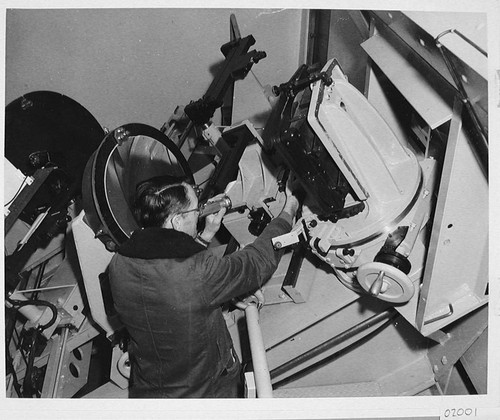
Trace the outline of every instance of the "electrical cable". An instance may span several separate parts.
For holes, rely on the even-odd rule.
[[[36,306],[46,306],[50,308],[52,312],[52,318],[44,325],[40,325],[38,328],[42,331],[50,327],[55,323],[57,319],[58,313],[57,309],[55,305],[49,302],[41,300],[29,300],[23,301],[17,300],[13,300],[8,297],[6,299],[14,308],[18,309],[22,307],[31,305]]]
[[[4,207],[6,207],[8,206],[17,198],[27,182],[29,176],[25,176],[20,186],[14,195],[13,198],[6,203],[5,202]]]
[[[23,397],[27,397],[30,389],[29,384],[30,379],[29,374],[34,364],[35,354],[34,348],[35,348],[37,336],[56,322],[58,315],[56,306],[49,302],[40,300],[25,300],[27,301],[15,300],[8,297],[6,299],[12,306],[15,310],[19,310],[21,307],[33,305],[34,306],[47,306],[52,312],[52,317],[46,324],[37,326],[35,333],[32,338],[31,349],[27,360],[21,348],[21,354],[26,365],[26,375],[23,382],[23,387],[22,391],[17,381],[17,377],[15,374],[13,366],[13,377],[14,385],[17,395]],[[18,346],[20,345],[19,336],[18,338]],[[16,336],[18,335],[16,330],[14,329]],[[38,393],[36,397],[39,397]]]
[[[12,384],[16,392],[17,396],[17,397],[21,398],[22,394],[21,388],[18,382],[18,380],[13,363],[13,359],[8,353],[7,356],[7,371],[10,367],[10,373],[12,376]]]
[[[20,351],[21,357],[22,357],[25,364],[27,365],[28,363],[26,356],[21,347],[21,338],[19,335],[18,331],[15,329],[14,328],[14,333],[16,337],[17,341],[18,342],[14,342],[16,349],[19,349]]]
[[[41,330],[38,328],[33,334],[31,338],[31,344],[29,348],[29,354],[28,361],[26,365],[26,371],[25,376],[23,380],[22,395],[24,397],[32,397],[35,390],[33,383],[32,376],[36,352],[35,351],[36,343],[38,334]]]

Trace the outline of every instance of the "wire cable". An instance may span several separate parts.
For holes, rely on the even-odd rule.
[[[6,299],[14,308],[18,309],[22,307],[31,305],[36,306],[46,306],[50,308],[52,312],[52,318],[45,324],[37,327],[42,331],[50,327],[55,323],[57,319],[58,313],[57,309],[55,305],[49,302],[41,300],[28,300],[24,301],[18,300],[14,300],[7,297]]]
[[[17,198],[27,182],[28,178],[30,178],[29,176],[25,176],[25,177],[22,182],[18,189],[14,195],[12,199],[10,199],[6,204],[5,202],[4,207],[6,207],[10,205]]]

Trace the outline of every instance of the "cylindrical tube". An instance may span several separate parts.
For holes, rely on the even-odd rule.
[[[392,309],[387,310],[376,314],[364,320],[359,323],[311,349],[303,353],[275,368],[270,372],[270,376],[274,379],[287,372],[299,366],[303,363],[307,362],[331,349],[337,345],[347,340],[381,322],[385,320],[394,318],[397,314],[396,310]],[[279,385],[275,384],[276,388]]]
[[[55,382],[53,386],[52,393],[52,398],[55,398],[59,396],[59,386],[61,378],[61,374],[64,360],[66,351],[66,345],[68,340],[69,334],[69,327],[63,328],[64,332],[62,336],[62,340],[59,354],[58,355],[59,359],[56,373],[55,378]]]
[[[16,300],[21,302],[26,303],[19,307],[18,311],[31,322],[34,324],[44,325],[51,319],[52,315],[52,311],[47,306],[43,306],[43,309],[41,309],[41,305],[37,306],[35,302],[28,304],[28,299],[21,293],[15,292],[9,297],[13,300]],[[6,300],[6,304],[9,308],[11,306]]]
[[[250,304],[245,308],[245,313],[249,338],[252,359],[257,393],[257,398],[273,398],[273,391],[271,381],[262,334],[259,324],[259,316],[257,306]]]
[[[232,204],[230,199],[227,195],[213,200],[210,200],[200,206],[199,218],[205,217],[211,214],[217,213],[221,208],[225,208],[230,209]]]

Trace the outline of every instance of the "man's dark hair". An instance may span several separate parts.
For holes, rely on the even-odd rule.
[[[181,177],[177,177],[165,175],[152,178],[137,185],[134,203],[134,215],[138,223],[142,227],[161,227],[166,219],[171,215],[187,209],[191,203],[188,196],[188,191],[186,187],[186,179]]]

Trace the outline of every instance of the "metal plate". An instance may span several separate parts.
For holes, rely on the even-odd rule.
[[[38,91],[26,94],[7,105],[5,113],[5,157],[18,169],[25,175],[32,176],[38,168],[31,158],[40,152],[49,160],[39,165],[54,166],[58,168],[44,186],[40,188],[22,214],[21,218],[30,224],[37,215],[37,209],[48,206],[57,199],[64,187],[75,187],[78,195],[85,166],[89,158],[97,148],[104,137],[104,131],[95,118],[82,106],[71,98],[55,92],[47,91]]]

